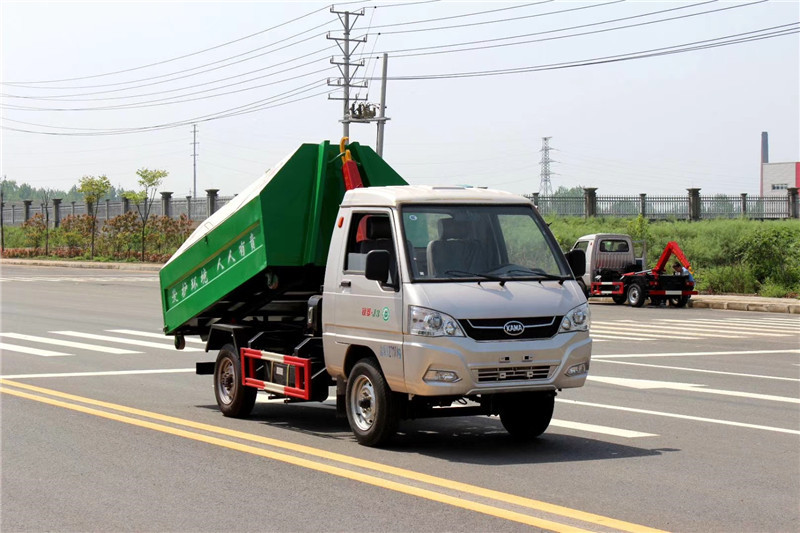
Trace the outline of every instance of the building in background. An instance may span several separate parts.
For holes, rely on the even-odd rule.
[[[762,132],[761,137],[761,196],[779,195],[784,196],[787,194],[787,189],[794,187],[800,188],[800,162],[787,162],[769,163],[768,132]]]

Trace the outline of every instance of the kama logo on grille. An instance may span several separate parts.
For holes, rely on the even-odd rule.
[[[505,333],[512,336],[516,336],[522,334],[524,330],[524,326],[521,322],[517,321],[508,321],[503,327]]]

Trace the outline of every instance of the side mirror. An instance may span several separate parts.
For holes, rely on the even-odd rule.
[[[573,249],[566,254],[567,261],[575,277],[580,277],[585,274],[586,264],[586,259],[585,252],[580,249]]]
[[[370,280],[378,281],[385,284],[389,278],[390,264],[391,259],[389,251],[384,250],[372,250],[366,255],[365,273],[365,277]]]

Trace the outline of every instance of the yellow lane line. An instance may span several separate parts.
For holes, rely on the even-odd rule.
[[[13,389],[0,388],[0,392],[35,401],[148,429],[274,460],[352,480],[476,512],[556,532],[573,533],[591,533],[590,531],[500,508],[467,500],[404,484],[293,456],[256,447],[167,426],[74,404]]]
[[[74,395],[32,385],[0,379],[0,383],[58,397],[128,413],[169,423],[267,445],[375,471],[481,497],[497,500],[506,503],[582,521],[631,533],[664,533],[657,529],[553,504],[460,482],[366,460],[320,449],[202,423]]]

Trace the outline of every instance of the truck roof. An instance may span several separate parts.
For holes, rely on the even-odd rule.
[[[582,236],[576,240],[587,240],[591,241],[595,240],[599,238],[602,239],[604,238],[629,240],[630,236],[626,234],[608,233],[600,233],[596,234],[591,234]]]
[[[464,186],[435,186],[408,185],[404,186],[385,186],[361,188],[347,191],[342,202],[342,207],[377,206],[395,206],[411,203],[469,203],[492,204],[531,204],[530,200],[518,195],[504,191]]]

